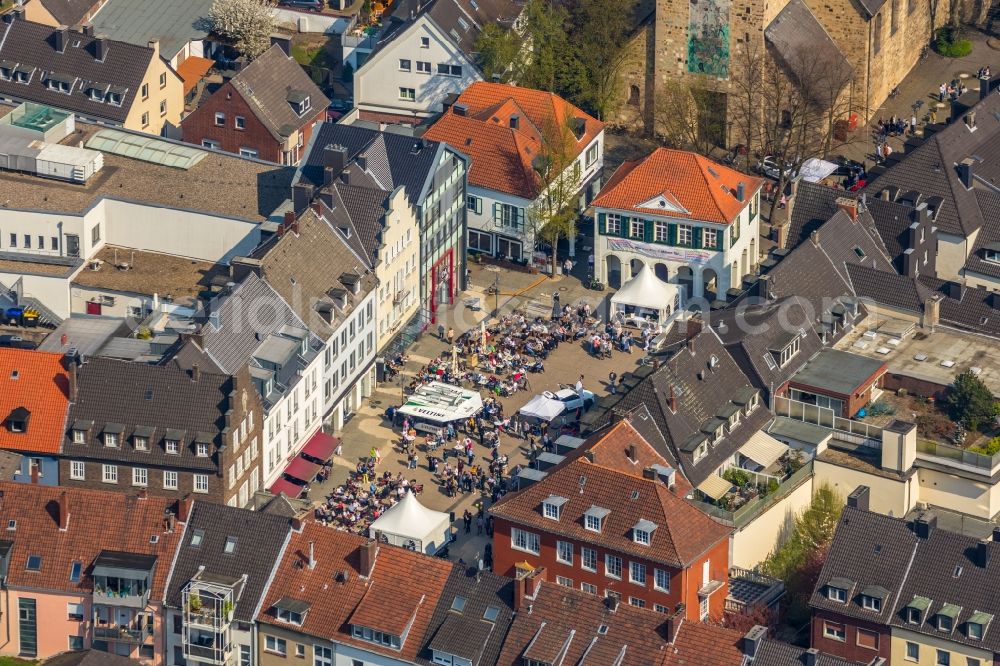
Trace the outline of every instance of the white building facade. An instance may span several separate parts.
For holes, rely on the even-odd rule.
[[[638,166],[627,163],[621,168],[633,170],[622,178],[617,173],[595,201],[595,277],[615,289],[630,279],[645,265],[661,280],[682,285],[684,299],[725,299],[730,290],[741,290],[743,276],[754,273],[759,262],[760,204],[760,180],[731,170],[698,157],[704,164],[669,154],[683,152],[658,149]],[[675,176],[677,169],[705,169],[706,177]],[[712,173],[731,185],[712,183]]]
[[[441,111],[444,98],[450,94],[458,95],[473,82],[482,79],[478,69],[444,31],[437,26],[430,16],[424,14],[413,21],[387,43],[376,48],[354,75],[354,96],[356,108],[360,111],[405,115],[422,118]]]

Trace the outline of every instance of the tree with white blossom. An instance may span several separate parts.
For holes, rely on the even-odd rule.
[[[274,18],[272,12],[273,0],[214,0],[207,17],[212,32],[231,41],[234,47],[242,53],[247,59],[252,60],[267,50],[271,46],[270,38],[274,28]]]

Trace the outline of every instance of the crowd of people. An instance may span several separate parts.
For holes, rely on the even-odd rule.
[[[404,497],[408,491],[417,494],[423,491],[423,486],[414,479],[406,479],[401,471],[394,476],[387,470],[380,475],[375,471],[380,459],[376,449],[374,454],[359,462],[344,485],[339,486],[332,491],[323,502],[314,509],[314,516],[317,521],[325,525],[360,534],[367,534],[369,526],[380,516]]]

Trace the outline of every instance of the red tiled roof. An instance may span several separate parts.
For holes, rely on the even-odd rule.
[[[0,348],[0,419],[3,423],[0,427],[0,448],[17,451],[55,454],[61,451],[68,410],[68,375],[63,366],[64,354],[9,348]],[[12,433],[6,422],[11,413],[19,407],[24,407],[30,413],[26,433]]]
[[[544,479],[521,491],[508,494],[490,508],[492,514],[539,531],[563,535],[584,542],[598,543],[604,547],[682,568],[687,566],[718,542],[728,538],[730,529],[714,521],[656,480],[647,479],[591,463],[584,458],[579,458],[553,471]],[[584,513],[593,506],[610,510],[600,534],[584,529]],[[541,502],[552,495],[567,498],[558,521],[544,518],[541,511]],[[658,526],[652,533],[649,547],[633,542],[631,530],[641,520],[648,520]],[[581,493],[581,477],[584,481]]]
[[[214,60],[195,56],[191,56],[186,59],[178,66],[177,71],[183,82],[183,93],[186,97],[207,74],[215,64]]]
[[[744,635],[738,631],[718,626],[685,621],[680,627],[671,648],[667,653],[663,666],[741,666],[744,662],[743,641]]]
[[[0,524],[7,526],[10,521],[16,521],[15,529],[6,531],[2,538],[13,542],[7,578],[8,586],[41,589],[70,593],[87,592],[93,590],[93,581],[87,572],[97,556],[104,550],[156,556],[155,572],[149,598],[163,599],[164,586],[182,530],[178,525],[173,532],[164,532],[164,512],[175,507],[176,500],[151,496],[144,499],[122,493],[7,482],[0,484]],[[67,530],[59,531],[59,503],[62,493],[66,494],[69,517]],[[73,561],[81,561],[83,573],[78,584],[69,579]],[[40,571],[27,571],[26,566],[29,555],[41,555]],[[155,534],[158,538],[154,545],[150,540]]]
[[[532,167],[532,160],[542,152],[543,143],[554,127],[561,127],[574,118],[585,120],[584,131],[580,139],[575,141],[573,156],[577,157],[603,129],[605,125],[558,96],[547,92],[497,83],[475,82],[465,90],[454,103],[467,107],[466,116],[459,116],[452,111],[444,114],[423,136],[427,139],[446,142],[456,150],[470,156],[472,162],[469,173],[469,184],[534,200],[538,190],[537,177]],[[513,116],[519,116],[518,129],[510,128],[510,121]]]
[[[380,544],[371,578],[361,577],[359,548],[368,540],[357,535],[337,531],[313,522],[306,522],[301,532],[293,535],[257,619],[262,622],[290,629],[294,628],[276,619],[273,610],[274,603],[285,596],[311,604],[302,625],[294,629],[313,636],[328,638],[412,663],[424,641],[427,629],[452,567],[449,562],[385,544]],[[415,617],[401,651],[352,638],[350,626],[351,621],[376,629],[393,630],[408,623],[415,610]],[[310,542],[314,546],[315,567],[311,569],[307,566]],[[343,582],[337,582],[339,571],[345,574]]]
[[[674,468],[674,466],[655,450],[627,420],[623,419],[613,425],[596,441],[585,449],[593,455],[595,464],[627,474],[641,476],[644,469],[656,465]],[[690,484],[680,471],[675,469],[675,481],[678,495],[685,496],[691,489]],[[634,459],[629,457],[629,445],[635,445]],[[577,450],[582,454],[585,447]]]
[[[641,204],[662,195],[671,203],[680,205],[687,213],[670,211],[668,215],[723,224],[731,223],[763,183],[762,179],[745,174],[714,162],[696,153],[663,148],[659,148],[641,160],[623,163],[604,187],[592,204],[597,207],[629,211],[641,214],[656,214],[652,208],[639,208]],[[737,185],[742,182],[745,188],[744,202],[739,202],[735,195]]]

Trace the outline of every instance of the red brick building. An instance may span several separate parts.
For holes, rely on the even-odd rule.
[[[507,495],[490,509],[495,519],[494,546],[494,571],[513,576],[517,570],[545,567],[549,581],[603,597],[616,597],[625,603],[669,614],[683,603],[687,619],[721,618],[728,589],[730,529],[710,519],[684,500],[677,488],[674,471],[662,464],[643,466],[640,462],[652,448],[626,420],[613,425],[596,446],[606,456],[616,448],[635,461],[635,473],[627,473],[617,464],[613,467],[600,464],[601,456],[591,450],[553,470],[546,478],[521,491]]]
[[[183,141],[280,164],[295,165],[303,156],[315,125],[323,122],[329,101],[300,66],[275,45],[251,63],[235,77],[223,83],[188,116],[181,122]]]

